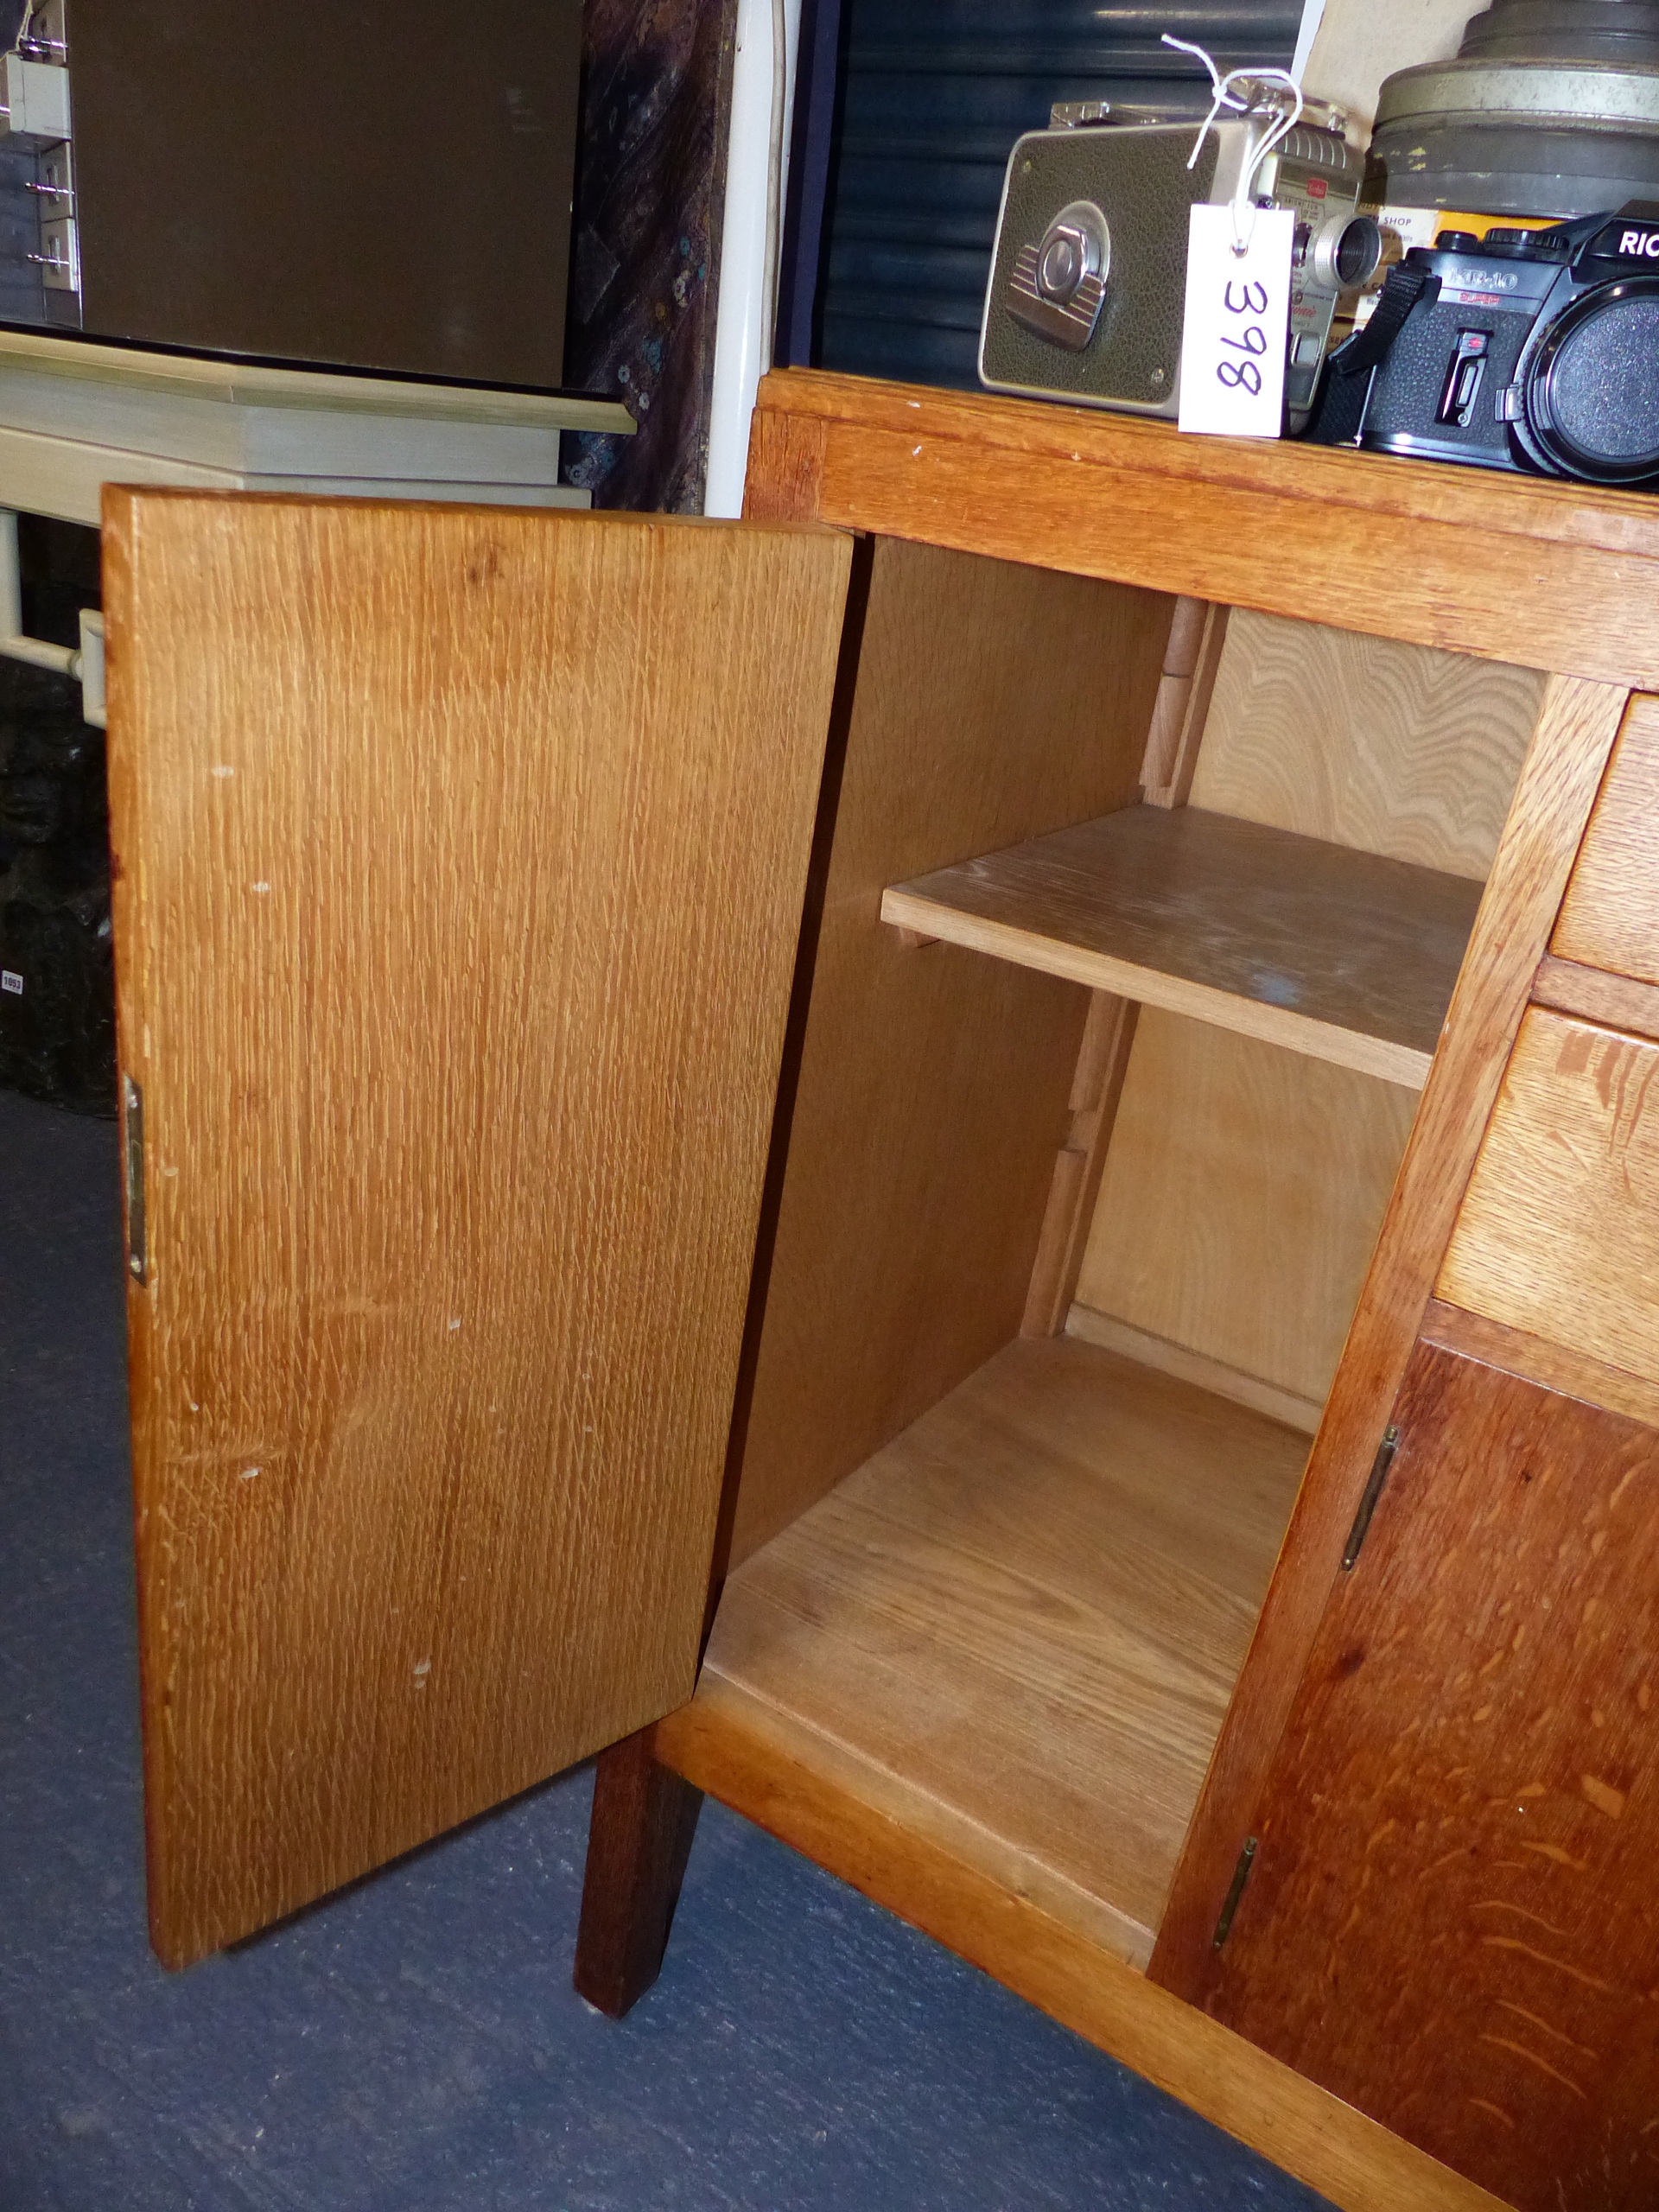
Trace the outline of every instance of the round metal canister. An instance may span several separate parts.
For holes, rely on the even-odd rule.
[[[1659,6],[1651,0],[1495,0],[1467,24],[1458,58],[1402,71],[1384,81],[1379,97],[1365,195],[1389,204],[1463,208],[1530,217],[1569,216],[1618,207],[1630,199],[1659,199]]]

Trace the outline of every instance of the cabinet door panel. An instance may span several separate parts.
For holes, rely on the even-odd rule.
[[[827,531],[639,518],[111,493],[105,524],[122,1067],[142,1094],[145,1271],[128,1281],[152,1938],[173,1965],[244,1935],[655,1718],[690,1694],[844,601],[849,543]]]
[[[1636,2212],[1659,2199],[1659,1905],[1653,1876],[1659,1853],[1659,1432],[1427,1343],[1417,1347],[1396,1410],[1399,1448],[1360,1559],[1333,1594],[1268,1788],[1255,1866],[1223,1951],[1209,2007],[1219,2018],[1525,2212]]]

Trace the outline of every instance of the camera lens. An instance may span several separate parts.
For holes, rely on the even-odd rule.
[[[1604,484],[1640,483],[1659,477],[1659,276],[1640,276],[1592,289],[1567,307],[1544,334],[1535,356],[1525,368],[1525,425],[1548,466],[1563,474]]]
[[[1375,219],[1364,216],[1355,218],[1344,226],[1333,257],[1339,288],[1345,289],[1355,288],[1369,280],[1380,264],[1382,247],[1380,227]]]
[[[1382,233],[1376,220],[1368,215],[1335,216],[1322,227],[1314,239],[1309,258],[1313,280],[1330,290],[1343,291],[1357,289],[1374,274],[1382,258]]]
[[[1557,428],[1589,465],[1659,467],[1659,378],[1654,371],[1659,358],[1659,300],[1636,298],[1615,303],[1580,324],[1562,343],[1554,359],[1549,397]]]

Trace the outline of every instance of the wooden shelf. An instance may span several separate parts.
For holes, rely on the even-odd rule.
[[[748,1702],[797,1755],[1137,1966],[1147,1961],[1183,1840],[1293,1505],[1309,1440],[1258,1414],[1087,1344],[1059,1338],[1013,1343],[732,1575],[716,1617],[698,1698]]]
[[[1217,1025],[1418,1090],[1424,1084],[1482,891],[1468,880],[1189,807],[1170,810],[1142,804],[887,889],[881,918],[922,937],[951,943]]]

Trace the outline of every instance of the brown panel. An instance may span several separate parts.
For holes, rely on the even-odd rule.
[[[1212,1961],[1211,1939],[1268,1766],[1276,1747],[1431,1290],[1624,705],[1622,690],[1555,677],[1545,686],[1539,718],[1435,1058],[1253,1647],[1208,1775],[1150,1971],[1188,1996],[1203,1991]]]
[[[171,1964],[239,1936],[658,1716],[692,1683],[848,571],[845,539],[780,528],[114,492],[106,495],[111,770],[123,1066],[143,1087],[149,1272],[129,1299],[153,1936]]]
[[[1209,2009],[1217,2018],[1526,2212],[1646,2212],[1659,2197],[1659,1905],[1652,1877],[1659,1857],[1659,1433],[1432,1346],[1414,1357],[1395,1413],[1400,1446],[1359,1563],[1334,1591],[1264,1797],[1256,1862],[1224,1949]]]
[[[734,1525],[734,1564],[766,1541],[1017,1333],[1022,1316],[1090,999],[1078,987],[942,945],[912,950],[879,919],[883,887],[904,877],[1132,802],[1170,615],[1168,600],[932,549],[877,541]]]
[[[1659,515],[1649,497],[1278,442],[1185,438],[1172,426],[1080,410],[792,370],[773,373],[761,386],[760,408],[825,419],[828,433],[816,518],[1303,619],[1313,591],[1320,620],[1336,626],[1505,662],[1659,689]]]
[[[1634,707],[1617,747],[1589,826],[1550,949],[1561,958],[1618,972],[1652,983],[1659,983],[1659,699],[1644,698]]]
[[[1436,1288],[1446,1300],[1659,1382],[1659,1046],[1535,1007],[1525,1019]]]
[[[900,1916],[1315,2189],[1343,2212],[1503,2212],[1496,2199],[1146,1980],[1132,1967],[940,1842],[898,1821],[823,1761],[820,1745],[804,1760],[798,1737],[763,1706],[706,1675],[695,1700],[658,1726],[654,1752],[687,1778]]]
[[[87,332],[144,342],[545,386],[561,384],[582,19],[579,0],[474,0],[462,20],[445,0],[362,0],[326,26],[306,8],[194,0],[186,16],[124,0],[75,0],[71,10],[77,194]]]

